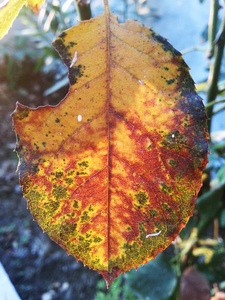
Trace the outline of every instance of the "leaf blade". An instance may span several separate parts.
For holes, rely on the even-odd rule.
[[[194,83],[180,54],[164,39],[145,26],[133,21],[119,24],[116,17],[108,13],[91,20],[83,22],[63,34],[53,43],[69,70],[70,90],[66,98],[55,108],[48,106],[34,110],[18,105],[14,117],[14,126],[19,139],[17,150],[20,160],[19,169],[24,195],[28,200],[31,211],[43,229],[57,242],[71,254],[102,274],[109,285],[120,273],[147,262],[168,246],[185,225],[192,214],[197,194],[201,186],[201,174],[207,162],[208,147],[207,142],[206,116],[201,99],[194,91]]]

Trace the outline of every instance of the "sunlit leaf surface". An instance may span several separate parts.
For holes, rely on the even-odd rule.
[[[201,176],[208,160],[206,117],[201,98],[195,93],[194,84],[189,74],[188,68],[181,56],[166,40],[147,27],[132,20],[120,25],[116,17],[112,15],[106,6],[106,12],[97,18],[83,22],[61,34],[54,44],[68,68],[71,87],[67,97],[55,107],[48,106],[31,109],[18,103],[13,117],[15,130],[18,138],[17,151],[19,158],[19,173],[24,195],[28,201],[28,205],[35,219],[46,232],[69,253],[103,275],[109,285],[120,273],[145,263],[169,246],[192,215],[197,195],[201,186]]]
[[[40,7],[44,0],[8,0],[10,1],[6,1],[5,0],[1,7],[1,4],[0,7],[0,39],[1,39],[6,35],[12,24],[15,18],[18,16],[19,12],[24,5],[28,5],[37,13]]]

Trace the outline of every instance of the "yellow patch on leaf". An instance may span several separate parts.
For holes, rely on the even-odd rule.
[[[5,6],[1,7],[0,8],[0,18],[1,22],[0,27],[0,39],[2,39],[8,32],[15,18],[18,16],[19,12],[24,5],[29,5],[37,14],[40,7],[44,0],[9,0],[6,4]]]
[[[149,28],[134,21],[119,24],[116,17],[111,14],[106,5],[106,12],[102,15],[78,25],[62,33],[53,44],[68,67],[71,86],[67,97],[55,107],[49,106],[32,109],[18,104],[13,116],[14,126],[18,139],[16,150],[19,157],[19,165],[20,181],[31,212],[44,231],[72,255],[103,275],[109,286],[120,273],[135,268],[147,262],[169,246],[185,225],[192,214],[197,196],[202,184],[201,177],[208,160],[206,116],[201,98],[197,95],[187,67],[180,54],[163,38]]]

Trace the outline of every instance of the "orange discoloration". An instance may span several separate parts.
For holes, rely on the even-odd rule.
[[[70,90],[66,98],[53,108],[49,106],[31,109],[18,104],[13,117],[15,130],[18,137],[17,150],[20,159],[18,168],[22,187],[30,209],[35,218],[50,237],[78,259],[103,275],[109,285],[120,273],[147,262],[170,244],[185,225],[193,212],[195,201],[201,185],[201,176],[207,162],[207,143],[206,116],[201,100],[194,91],[194,85],[181,55],[164,39],[145,26],[133,21],[128,21],[124,24],[119,24],[114,16],[109,12],[89,21],[83,22],[61,34],[54,44],[69,69]]]

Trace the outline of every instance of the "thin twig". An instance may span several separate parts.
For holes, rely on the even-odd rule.
[[[221,25],[217,38],[215,42],[215,47],[214,52],[215,60],[214,64],[211,65],[210,70],[208,81],[208,86],[209,86],[207,98],[207,103],[214,101],[217,95],[218,91],[218,82],[223,54],[225,42],[225,0],[224,1],[224,6],[223,19],[221,23]],[[207,115],[209,119],[208,122],[208,130],[210,134],[211,128],[211,120],[213,113],[213,106],[209,106],[207,109]]]
[[[211,102],[206,104],[205,107],[208,108],[215,105],[216,104],[220,103],[225,102],[225,99],[219,99],[221,100],[217,100],[211,101]]]
[[[221,111],[225,110],[225,105],[223,105],[217,109],[214,109],[213,111],[213,115],[214,115],[221,112]]]
[[[197,46],[192,46],[194,47],[190,47],[183,50],[181,52],[182,55],[195,51],[197,51],[206,52],[206,48]]]

